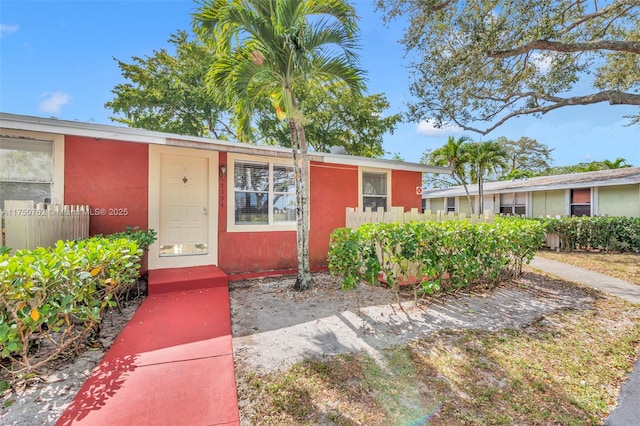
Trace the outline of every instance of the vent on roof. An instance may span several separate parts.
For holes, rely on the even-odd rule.
[[[330,153],[333,154],[347,155],[347,153],[344,147],[342,146],[331,146],[330,149]]]

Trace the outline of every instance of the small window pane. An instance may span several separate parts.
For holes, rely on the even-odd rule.
[[[514,194],[512,193],[503,193],[505,194],[500,194],[500,200],[501,206],[510,206],[513,204],[514,200]]]
[[[378,207],[382,207],[386,212],[387,198],[385,197],[370,197],[364,196],[363,199],[363,206],[365,210],[370,207],[372,211],[376,211]]]
[[[453,211],[455,211],[455,199],[454,197],[451,197],[447,198],[447,210],[448,212]]]
[[[273,188],[274,192],[289,193],[295,193],[295,178],[294,171],[292,167],[280,166],[273,166],[273,177],[274,181]]]
[[[387,177],[386,173],[363,173],[363,195],[378,195],[382,196],[387,195]]]
[[[0,208],[3,208],[5,200],[32,200],[35,202],[43,202],[47,199],[51,200],[51,184],[45,183],[27,183],[5,182],[0,182]]]
[[[572,196],[571,203],[582,204],[586,204],[591,202],[591,195],[590,190],[591,189],[588,188],[584,189],[573,189],[572,192]]]
[[[235,192],[235,220],[236,224],[268,224],[268,193],[250,192]]]
[[[571,208],[571,216],[590,216],[591,209],[589,204],[585,204],[587,205],[572,205]]]
[[[267,191],[269,183],[269,171],[268,164],[235,163],[234,182],[235,190],[254,191]]]
[[[295,195],[287,194],[274,194],[273,211],[273,222],[287,222],[296,221],[296,199]]]
[[[1,138],[0,141],[0,181],[19,182],[30,182],[51,183],[53,179],[53,159],[52,142],[48,141],[19,140],[7,139]]]

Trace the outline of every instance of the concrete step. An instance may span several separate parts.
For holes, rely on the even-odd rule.
[[[206,266],[162,269],[152,270],[148,272],[148,294],[153,295],[181,291],[187,291],[200,289],[213,288],[221,286],[228,286],[228,278],[227,274],[214,265]]]

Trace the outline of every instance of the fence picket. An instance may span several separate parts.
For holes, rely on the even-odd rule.
[[[374,211],[368,208],[363,211],[356,208],[346,207],[346,227],[355,229],[366,223],[390,223],[395,222],[400,223],[404,223],[412,221],[436,221],[440,222],[453,220],[466,221],[473,223],[494,223],[494,217],[489,211],[485,211],[484,214],[476,215],[467,215],[463,213],[457,215],[453,212],[444,212],[438,209],[435,213],[430,210],[420,213],[417,208],[413,208],[409,211],[405,212],[403,207],[393,206],[386,213],[381,207]]]
[[[89,205],[45,205],[41,203],[35,204],[31,201],[24,201],[6,200],[3,218],[5,231],[4,236],[4,241],[0,241],[0,246],[4,245],[14,250],[53,246],[59,240],[73,240],[89,237],[90,211]]]

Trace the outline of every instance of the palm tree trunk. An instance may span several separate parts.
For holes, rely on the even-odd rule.
[[[292,149],[294,164],[294,172],[296,177],[297,225],[297,259],[298,267],[297,278],[294,287],[297,290],[305,290],[315,285],[310,271],[309,254],[309,230],[310,226],[309,193],[309,168],[306,138],[303,125],[297,119],[299,113],[295,99],[292,95],[294,113],[290,120],[290,129],[292,140]]]
[[[480,215],[483,211],[483,196],[484,198],[483,189],[483,179],[482,175],[483,171],[480,171],[478,178],[478,182],[479,200],[479,208],[478,208]]]
[[[473,216],[475,210],[471,198],[468,188],[465,182],[463,182],[463,187],[465,191],[466,195],[470,208],[471,213]]]

